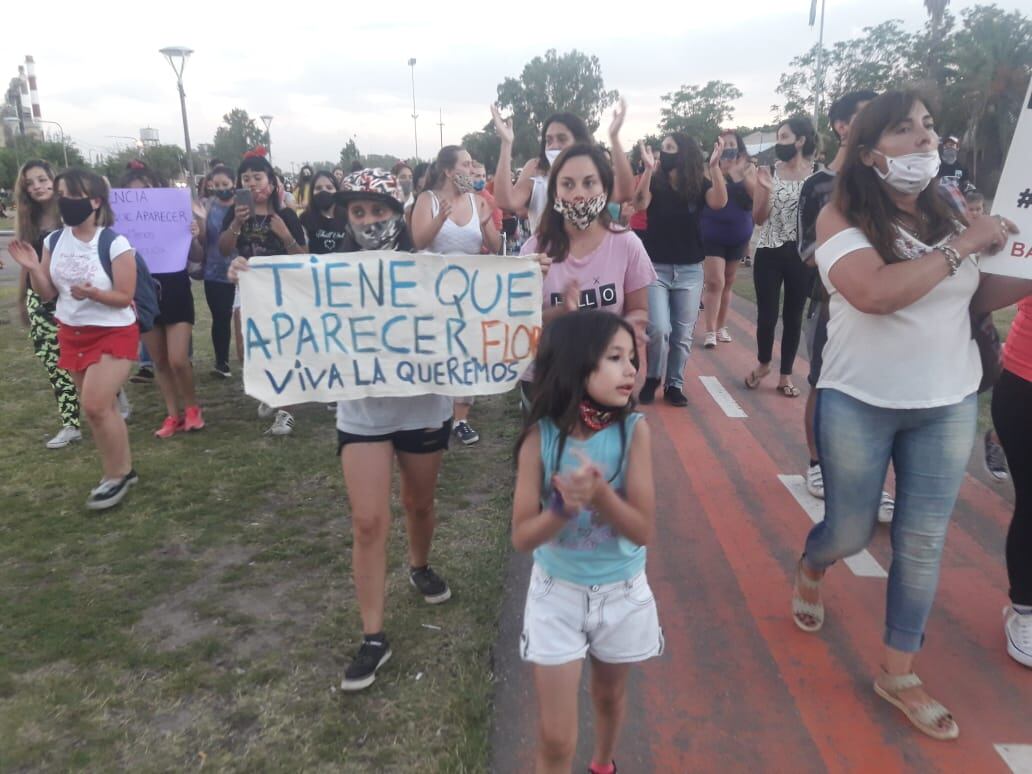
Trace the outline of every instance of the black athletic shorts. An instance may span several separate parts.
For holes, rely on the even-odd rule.
[[[158,314],[153,322],[155,326],[168,326],[180,323],[188,323],[192,326],[195,322],[195,311],[190,277],[185,269],[180,272],[157,274],[151,275],[159,284],[158,295]]]
[[[402,430],[380,435],[368,436],[337,431],[338,443],[338,456],[345,445],[359,443],[391,442],[396,451],[414,454],[426,454],[446,450],[449,444],[452,426],[452,421],[449,417],[439,428],[428,428],[412,430]]]
[[[745,242],[738,245],[730,246],[719,244],[715,242],[704,241],[703,245],[704,251],[704,255],[708,257],[721,257],[728,261],[739,261],[747,255],[749,246],[749,241]]]

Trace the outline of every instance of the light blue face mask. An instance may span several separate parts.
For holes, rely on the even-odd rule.
[[[473,181],[473,190],[478,192],[484,190],[486,183],[487,182],[483,180],[478,179]]]

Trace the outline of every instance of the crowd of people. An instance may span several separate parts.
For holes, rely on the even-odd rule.
[[[1017,495],[1005,553],[1011,598],[1003,613],[1008,654],[1032,668],[1032,281],[980,273],[979,256],[998,252],[1017,228],[1004,218],[988,216],[958,159],[956,138],[939,141],[928,101],[914,91],[848,93],[832,104],[828,118],[839,148],[827,166],[815,164],[818,136],[807,117],[791,117],[778,126],[773,165],[755,163],[739,134],[727,130],[706,150],[691,136],[673,131],[655,148],[641,146],[637,175],[619,139],[626,106],[616,107],[604,149],[577,115],[557,112],[540,127],[539,153],[514,174],[512,123],[492,107],[501,153],[493,176],[461,146],[444,146],[430,165],[321,170],[304,165],[292,193],[259,148],[233,167],[216,161],[200,184],[186,270],[155,275],[113,224],[106,180],[85,170],[56,171],[39,159],[23,165],[17,183],[17,238],[9,248],[23,275],[24,305],[32,346],[50,378],[63,428],[46,445],[54,450],[80,440],[83,414],[100,455],[102,478],[85,503],[98,511],[118,504],[138,478],[132,464],[123,387],[137,358],[144,364],[133,379],[156,381],[167,413],[153,434],[162,440],[206,426],[194,383],[192,280],[202,281],[209,310],[215,374],[232,377],[231,340],[241,361],[239,277],[252,257],[386,250],[468,255],[519,253],[540,262],[543,276],[543,333],[533,367],[519,381],[526,422],[518,441],[511,542],[534,558],[519,652],[533,666],[539,711],[538,771],[569,771],[576,743],[578,678],[589,655],[596,736],[590,771],[612,773],[630,665],[660,655],[664,647],[657,606],[646,576],[647,546],[657,529],[648,419],[635,408],[661,398],[672,407],[689,406],[682,387],[700,313],[704,316],[703,347],[717,351],[732,340],[727,324],[731,287],[742,260],[751,255],[757,302],[756,365],[743,379],[746,389],[759,389],[772,368],[776,323],[782,324],[777,395],[793,400],[802,394],[792,378],[801,341],[809,348],[808,395],[801,416],[809,449],[806,488],[824,501],[825,517],[806,537],[786,612],[805,633],[818,632],[827,616],[820,585],[831,565],[868,545],[879,522],[891,521],[892,544],[881,667],[873,688],[924,733],[938,739],[956,739],[960,728],[950,712],[928,694],[912,668],[934,600],[946,532],[975,438],[978,391],[995,386],[987,448],[1001,480],[1009,463]],[[352,571],[364,640],[344,674],[343,690],[365,690],[393,653],[384,626],[392,470],[398,461],[412,585],[429,605],[447,602],[451,586],[430,564],[438,473],[450,439],[476,444],[472,400],[425,395],[341,400],[332,406],[353,534]],[[998,370],[974,320],[1019,303]],[[166,183],[140,162],[133,162],[118,187],[161,187]],[[262,405],[274,436],[292,432],[294,415]],[[890,460],[896,473],[894,498],[884,485]]]

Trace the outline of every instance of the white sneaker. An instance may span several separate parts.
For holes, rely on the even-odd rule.
[[[717,336],[715,332],[710,331],[705,333],[704,342],[704,347],[708,349],[716,348],[717,344]]]
[[[1008,654],[1019,663],[1028,667],[1032,667],[1032,612],[1019,613],[1009,604],[1003,611]]]
[[[806,478],[806,487],[808,492],[814,497],[820,499],[824,499],[825,495],[824,490],[823,473],[819,463],[808,467]]]
[[[263,402],[260,402],[257,410],[257,414],[259,418],[267,418],[273,415],[276,410],[274,408]]]
[[[733,340],[731,336],[727,327],[726,326],[718,329],[716,334],[717,341],[721,343],[731,343]]]
[[[267,433],[278,436],[283,436],[288,435],[292,432],[294,425],[294,418],[288,411],[278,410],[273,423]]]
[[[883,490],[878,513],[878,519],[879,523],[886,524],[891,523],[893,519],[895,503],[894,498]]]
[[[81,431],[77,428],[69,426],[64,426],[55,436],[46,442],[45,446],[49,449],[61,449],[73,442],[81,441],[82,437]]]
[[[116,397],[118,406],[118,410],[124,421],[128,421],[131,415],[132,407],[124,390],[125,389],[120,389]]]

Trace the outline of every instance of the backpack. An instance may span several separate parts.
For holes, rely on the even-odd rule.
[[[158,298],[161,286],[153,278],[139,251],[134,250],[136,267],[136,282],[132,304],[137,317],[139,328],[142,333],[150,331],[159,312]],[[113,281],[111,247],[118,234],[108,227],[102,227],[98,242],[98,253],[101,264],[108,277]],[[52,254],[63,231],[59,230],[52,233],[48,238],[48,248]]]

